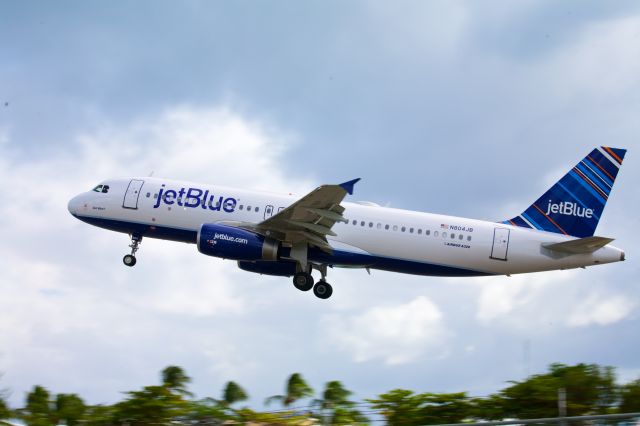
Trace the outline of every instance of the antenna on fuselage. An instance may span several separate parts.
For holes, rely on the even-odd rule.
[[[149,177],[152,177],[154,173],[153,169],[149,174],[148,178]]]

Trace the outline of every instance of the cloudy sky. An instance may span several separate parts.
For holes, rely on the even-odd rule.
[[[640,83],[640,7],[636,1],[363,2],[355,1],[267,1],[5,2],[0,6],[0,368],[0,388],[9,388],[13,406],[22,404],[26,390],[39,383],[54,392],[78,392],[91,403],[111,403],[121,398],[121,392],[156,383],[159,371],[169,364],[181,365],[193,378],[192,390],[200,397],[218,397],[225,380],[236,380],[247,389],[258,408],[265,397],[282,392],[287,375],[300,371],[317,390],[328,380],[340,379],[362,399],[396,387],[432,392],[463,391],[484,396],[529,373],[542,372],[551,362],[591,362],[617,367],[621,382],[640,377],[639,187]],[[67,199],[110,176],[148,175],[302,194],[318,185],[362,177],[353,198],[397,207],[492,220],[516,216],[596,145],[630,149],[597,234],[615,238],[629,261],[590,269],[508,277],[457,279],[406,276],[377,271],[330,271],[335,295],[326,302],[295,290],[288,279],[259,276],[237,270],[235,263],[201,256],[192,245],[144,240],[135,269],[122,266],[129,238],[85,225],[67,214]]]

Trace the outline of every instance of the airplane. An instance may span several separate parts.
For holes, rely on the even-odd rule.
[[[131,240],[130,251],[122,260],[129,268],[136,264],[136,255],[143,238],[155,238],[196,244],[198,251],[206,255],[237,261],[238,267],[248,272],[293,278],[294,287],[302,291],[312,290],[319,299],[328,299],[334,291],[326,279],[328,268],[365,268],[420,275],[465,277],[515,274],[586,267],[625,260],[625,252],[611,245],[612,238],[593,236],[627,150],[602,146],[594,149],[521,214],[510,219],[494,222],[384,207],[370,202],[346,202],[345,197],[353,194],[356,179],[335,185],[322,185],[301,198],[285,195],[149,177],[130,177],[105,180],[91,190],[75,196],[68,203],[68,211],[79,220],[106,229],[128,234]],[[320,272],[320,280],[314,283],[313,270]]]

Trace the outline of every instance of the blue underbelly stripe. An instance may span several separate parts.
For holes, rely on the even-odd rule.
[[[363,266],[381,270],[419,275],[460,277],[471,276],[480,276],[497,275],[493,273],[456,267],[390,257],[358,253],[334,249],[333,256],[312,247],[309,252],[309,260],[335,266]],[[197,231],[192,230],[102,218],[74,215],[78,219],[95,226],[114,231],[130,234],[137,233],[145,237],[190,243],[195,243],[197,238]]]

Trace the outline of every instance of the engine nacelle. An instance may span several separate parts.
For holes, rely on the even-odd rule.
[[[244,229],[218,224],[203,224],[200,229],[197,235],[197,246],[199,251],[204,254],[223,258],[244,261],[254,261],[258,260],[269,261],[277,261],[280,248],[280,243],[277,241]]]
[[[296,265],[294,262],[286,261],[273,262],[265,261],[256,261],[252,262],[248,261],[238,261],[238,267],[243,270],[266,275],[281,276],[293,276],[296,272]]]

